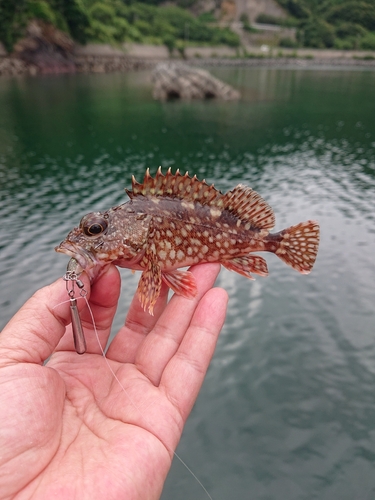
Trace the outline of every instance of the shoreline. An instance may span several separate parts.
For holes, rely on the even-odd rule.
[[[68,56],[67,61],[73,70],[66,70],[57,66],[52,66],[42,71],[36,66],[28,63],[17,57],[0,52],[0,76],[9,76],[26,75],[35,76],[40,74],[83,73],[105,73],[133,71],[147,69],[152,69],[160,62],[172,61],[200,67],[215,67],[219,66],[240,67],[252,67],[259,66],[270,67],[311,69],[328,68],[368,68],[375,69],[375,52],[363,51],[339,51],[327,49],[302,49],[296,50],[277,48],[251,47],[241,48],[242,56],[238,56],[238,51],[227,47],[188,47],[185,52],[186,58],[177,57],[169,57],[166,47],[131,44],[125,45],[120,48],[114,48],[108,45],[100,45],[90,44],[83,47],[77,46],[72,54]]]

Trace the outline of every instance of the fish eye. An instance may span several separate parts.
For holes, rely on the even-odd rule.
[[[91,217],[86,219],[84,218],[81,222],[81,226],[84,233],[88,236],[96,236],[102,233],[106,230],[108,226],[107,222],[104,218],[100,217],[91,218]]]
[[[96,235],[99,234],[104,231],[104,229],[102,225],[97,223],[94,223],[88,228],[87,229],[88,234],[92,235]]]

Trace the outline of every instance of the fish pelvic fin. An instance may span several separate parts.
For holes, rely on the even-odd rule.
[[[307,221],[291,227],[280,232],[281,240],[278,248],[275,252],[278,257],[294,269],[303,274],[309,274],[311,271],[315,262],[318,250],[320,238],[320,229],[319,224],[315,221]]]
[[[197,294],[197,288],[194,276],[191,272],[187,271],[174,270],[170,272],[162,272],[162,279],[167,285],[170,288],[177,294],[189,299],[194,298]]]
[[[151,260],[149,260],[145,269],[142,273],[138,286],[137,291],[140,302],[143,309],[153,315],[153,310],[161,291],[162,279],[160,266],[156,264]]]
[[[267,264],[264,258],[256,255],[245,255],[247,256],[237,257],[230,260],[221,262],[222,265],[229,270],[234,271],[247,278],[252,280],[256,279],[250,274],[252,273],[257,274],[263,276],[268,276],[268,271]]]

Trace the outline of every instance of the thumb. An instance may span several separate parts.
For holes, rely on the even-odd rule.
[[[66,330],[66,326],[71,322],[70,307],[65,281],[61,278],[50,285],[42,288],[33,295],[7,324],[0,335],[0,366],[20,362],[25,362],[42,364],[52,353]],[[90,282],[84,273],[80,278],[84,284],[85,290],[90,291]],[[80,311],[84,306],[84,301],[78,299],[77,304]]]

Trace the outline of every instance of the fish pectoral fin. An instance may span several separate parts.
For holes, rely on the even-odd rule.
[[[160,294],[162,282],[160,266],[151,261],[149,261],[146,268],[142,273],[138,286],[137,291],[140,302],[143,309],[153,315],[153,310],[156,302]]]
[[[256,279],[250,274],[251,272],[262,276],[268,276],[268,271],[267,264],[264,258],[256,255],[245,255],[247,256],[237,257],[232,259],[228,261],[221,262],[222,265],[229,270],[234,271],[252,280]]]
[[[175,270],[170,272],[162,272],[162,279],[175,293],[184,297],[190,299],[194,298],[197,294],[197,288],[196,284],[195,279],[192,273],[188,271]]]

